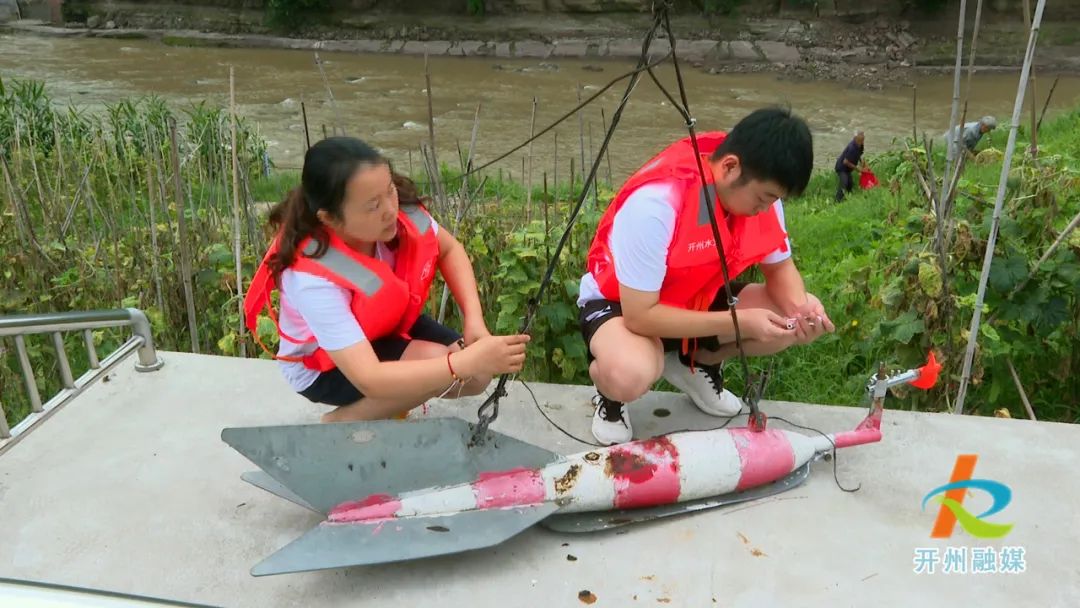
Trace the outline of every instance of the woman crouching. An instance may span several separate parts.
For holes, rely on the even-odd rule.
[[[369,145],[355,138],[336,137],[317,142],[305,155],[301,185],[270,213],[270,224],[277,234],[254,278],[244,303],[247,326],[256,337],[257,316],[265,307],[274,319],[271,292],[276,288],[280,295],[280,317],[275,319],[281,340],[276,357],[291,388],[311,401],[338,407],[321,418],[327,422],[404,417],[409,410],[436,396],[456,397],[481,394],[494,375],[521,371],[528,336],[491,336],[484,322],[472,265],[462,245],[427,213],[412,181],[392,171],[388,161]],[[423,314],[437,266],[462,312],[464,336]]]

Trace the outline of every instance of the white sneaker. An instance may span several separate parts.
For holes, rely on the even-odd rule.
[[[721,366],[704,366],[696,363],[693,371],[681,361],[677,351],[665,353],[664,379],[688,395],[697,407],[705,413],[713,416],[728,417],[737,415],[743,408],[742,400],[723,387],[723,376]]]
[[[631,441],[633,437],[633,433],[627,409],[624,404],[610,400],[597,393],[593,400],[595,408],[591,428],[594,438],[600,443],[606,445],[612,445],[624,443]]]

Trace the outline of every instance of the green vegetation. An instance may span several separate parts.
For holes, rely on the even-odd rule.
[[[329,10],[329,2],[325,0],[266,0],[266,13],[268,22],[273,26],[289,31],[299,29],[304,22],[320,16]]]
[[[485,7],[484,0],[467,0],[467,4],[466,7],[468,14],[476,16],[482,16],[485,12]]]
[[[199,104],[176,114],[157,99],[116,103],[104,117],[54,105],[38,82],[0,83],[0,144],[10,181],[0,175],[0,314],[135,306],[148,311],[160,348],[191,351],[193,319],[199,352],[229,355],[261,353],[250,337],[240,340],[234,261],[229,120],[224,110]],[[839,329],[815,344],[752,363],[756,370],[775,362],[767,398],[838,404],[860,403],[866,381],[881,360],[893,368],[919,366],[931,347],[945,366],[940,386],[926,393],[910,391],[893,404],[939,412],[954,398],[1000,171],[1000,154],[989,150],[967,168],[960,185],[943,277],[935,243],[936,221],[913,173],[925,150],[904,148],[870,161],[883,185],[834,204],[835,176],[826,170],[815,175],[805,196],[786,203],[787,221],[808,289],[819,295]],[[1037,268],[1033,265],[1080,209],[1080,110],[1076,110],[1046,123],[1039,139],[1041,155],[1037,163],[1021,156],[1022,140],[1014,159],[968,402],[971,411],[986,415],[1005,407],[1016,417],[1025,416],[1008,365],[1014,366],[1040,419],[1076,422],[1080,417],[1080,354],[1075,347],[1080,326],[1080,232]],[[459,226],[452,208],[430,205],[441,224],[453,230],[472,255],[489,325],[495,332],[516,332],[561,236],[579,183],[534,189],[528,209],[524,187],[490,175],[468,179],[473,204]],[[588,380],[575,303],[586,248],[612,188],[600,186],[598,206],[589,199],[557,265],[549,291],[534,322],[526,379],[582,383]],[[295,173],[263,171],[264,146],[253,127],[240,123],[241,255],[244,277],[250,277],[268,242],[263,220],[250,201],[279,200],[299,179]],[[29,411],[12,343],[0,344],[0,396],[12,424]],[[56,363],[47,335],[26,340],[44,397],[58,390]],[[176,197],[168,122],[176,118],[182,198]],[[70,336],[69,350],[76,373],[86,368],[78,336]],[[106,330],[94,336],[104,350],[117,346],[119,335]],[[455,192],[462,184],[460,173],[443,168],[442,180]],[[262,319],[259,333],[268,345],[276,340],[272,322]],[[739,365],[728,365],[730,387],[740,390]],[[437,315],[442,287],[437,284],[428,311]],[[189,319],[185,283],[189,283],[194,317]],[[447,307],[449,323],[456,323],[454,306]],[[191,260],[185,273],[182,253]]]
[[[200,352],[221,352],[215,342],[228,335],[223,324],[238,325],[232,243],[230,124],[226,111],[199,103],[176,115],[161,100],[152,98],[120,102],[109,107],[104,115],[93,115],[76,108],[57,108],[38,82],[0,82],[0,253],[0,314],[95,309],[132,306],[146,309],[161,348],[192,350],[184,283],[190,285]],[[0,350],[0,397],[11,421],[24,417],[29,408],[12,343]],[[242,192],[263,172],[264,142],[243,120],[238,127]],[[49,336],[30,336],[26,341],[43,398],[60,389]],[[254,216],[244,214],[241,250],[246,276],[253,271],[266,242]],[[86,369],[86,354],[78,335],[71,335],[67,345],[76,374]],[[176,196],[169,122],[178,121],[177,134],[180,198]],[[104,352],[118,346],[117,332],[101,331],[94,336]],[[189,258],[190,272],[183,272],[182,256]]]

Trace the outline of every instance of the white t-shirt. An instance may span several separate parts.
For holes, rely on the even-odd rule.
[[[648,292],[659,292],[666,274],[668,252],[673,238],[676,221],[676,213],[669,201],[673,197],[678,195],[675,182],[657,182],[644,185],[631,193],[624,204],[615,215],[609,238],[609,245],[614,261],[616,278],[622,284],[632,289]],[[578,306],[582,307],[590,301],[604,299],[596,279],[589,271],[582,276],[579,291]],[[781,262],[791,257],[790,239],[785,239],[786,250],[779,248],[761,261],[765,264],[773,264]],[[777,200],[773,207],[777,214],[781,229],[786,231],[782,200]]]
[[[308,273],[286,269],[281,273],[279,325],[282,331],[294,339],[305,341],[313,337],[316,341],[300,345],[281,338],[278,350],[278,356],[298,357],[312,353],[318,347],[328,350],[339,350],[366,340],[365,334],[351,311],[351,295],[349,291],[324,278]],[[309,388],[321,372],[304,367],[302,362],[278,361],[281,372],[294,390],[299,392]],[[395,268],[396,260],[395,252],[382,243],[377,243],[376,258]],[[432,230],[438,235],[438,224],[432,218]]]

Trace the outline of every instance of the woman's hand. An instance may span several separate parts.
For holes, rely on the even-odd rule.
[[[452,353],[450,357],[451,370],[455,370],[460,377],[493,376],[505,373],[516,373],[521,371],[526,355],[526,346],[530,339],[529,335],[514,335],[512,336],[487,336],[478,340],[461,352]]]
[[[466,319],[464,323],[463,332],[464,344],[468,346],[481,339],[492,335],[481,316],[474,319]]]

